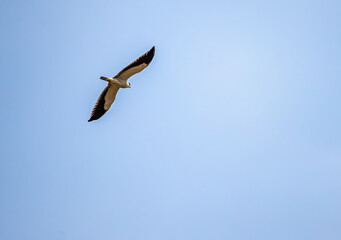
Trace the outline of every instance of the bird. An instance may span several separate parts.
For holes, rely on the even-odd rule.
[[[152,60],[155,54],[155,45],[151,49],[139,57],[134,61],[124,68],[115,76],[113,78],[109,78],[101,76],[100,79],[108,82],[107,87],[103,90],[98,99],[91,113],[90,119],[87,121],[90,122],[96,120],[103,116],[109,109],[113,103],[116,97],[117,92],[121,88],[131,88],[131,84],[128,81],[129,78],[135,74],[140,72],[148,66]]]

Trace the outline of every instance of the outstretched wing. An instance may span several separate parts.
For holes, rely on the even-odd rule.
[[[147,67],[152,60],[154,56],[155,52],[155,46],[153,46],[150,50],[138,58],[133,62],[127,66],[116,75],[115,78],[120,78],[126,80],[130,78],[133,75],[137,73],[142,71],[143,69]]]
[[[98,99],[92,111],[90,119],[89,118],[88,122],[99,119],[102,116],[106,113],[114,101],[117,93],[119,89],[119,86],[114,84],[110,84],[110,82],[107,87],[103,90]]]

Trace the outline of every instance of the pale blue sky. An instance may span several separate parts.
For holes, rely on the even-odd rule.
[[[25,1],[1,0],[1,52],[0,59],[2,79],[1,93],[0,212],[0,239],[31,240],[117,239],[176,240],[267,240],[310,239],[341,240],[341,22],[341,1],[71,1]],[[154,59],[147,69],[130,79],[133,88],[120,90],[113,106],[100,120],[88,123],[92,107],[106,84],[98,77],[114,75],[138,56],[150,49],[154,44],[157,50]]]

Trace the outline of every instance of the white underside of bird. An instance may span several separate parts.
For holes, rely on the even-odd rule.
[[[115,78],[111,78],[103,77],[103,76],[99,78],[101,79],[108,82],[108,83],[117,85],[121,88],[131,88],[131,86],[127,79]]]

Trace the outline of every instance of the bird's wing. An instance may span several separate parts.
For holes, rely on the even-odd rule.
[[[92,111],[90,119],[89,118],[88,122],[99,119],[102,116],[106,113],[114,101],[117,93],[119,89],[119,86],[115,84],[111,84],[109,83],[107,87],[103,90],[98,99]]]
[[[143,69],[147,67],[152,60],[154,56],[155,52],[155,46],[153,46],[150,50],[138,58],[133,62],[127,66],[116,75],[115,78],[119,78],[127,80],[128,79],[133,75],[137,73],[142,71]]]

